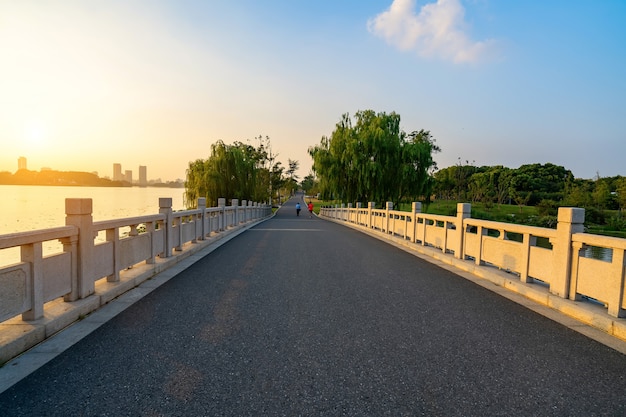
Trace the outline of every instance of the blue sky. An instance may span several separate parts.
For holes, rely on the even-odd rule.
[[[465,160],[478,165],[503,165],[515,168],[523,164],[550,162],[567,167],[578,177],[626,175],[626,0],[579,1],[411,0],[311,1],[298,0],[158,1],[69,1],[0,0],[0,144],[0,170],[15,171],[17,156],[27,156],[30,170],[45,167],[63,170],[97,171],[102,176],[111,175],[114,161],[136,172],[138,165],[148,165],[148,178],[183,179],[189,161],[208,157],[210,144],[220,139],[226,142],[253,140],[258,135],[269,136],[278,159],[286,166],[288,158],[300,161],[300,177],[309,173],[311,162],[306,150],[331,133],[343,114],[368,109],[401,114],[403,131],[429,129],[443,151],[435,156],[440,169]]]

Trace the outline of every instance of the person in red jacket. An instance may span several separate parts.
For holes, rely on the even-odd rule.
[[[310,218],[312,218],[313,209],[314,207],[312,202],[309,202],[307,208],[308,206],[308,210],[310,214]]]

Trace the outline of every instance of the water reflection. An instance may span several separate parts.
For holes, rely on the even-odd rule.
[[[612,262],[613,250],[609,248],[594,246],[587,246],[581,250],[581,256],[588,258],[602,260],[608,262]]]

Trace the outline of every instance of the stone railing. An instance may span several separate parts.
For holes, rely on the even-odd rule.
[[[444,216],[421,213],[421,203],[413,203],[412,212],[394,211],[390,202],[385,209],[375,209],[373,202],[366,208],[357,202],[357,207],[347,206],[324,207],[320,209],[320,216],[343,222],[416,248],[428,248],[431,255],[447,257],[451,263],[468,271],[473,271],[469,264],[504,271],[524,284],[535,284],[548,289],[549,295],[577,301],[588,301],[594,305],[604,305],[609,316],[619,318],[626,316],[625,275],[625,261],[626,239],[615,238],[584,233],[584,208],[559,208],[557,229],[552,229],[472,219],[470,204],[457,204],[457,216]]]
[[[19,326],[29,329],[37,323],[49,321],[60,311],[70,310],[73,303],[82,306],[73,316],[69,316],[53,325],[46,323],[44,334],[33,337],[33,341],[0,356],[0,364],[17,352],[44,338],[155,275],[181,259],[202,241],[219,239],[244,225],[271,216],[271,206],[261,204],[233,199],[231,206],[226,206],[226,199],[220,199],[217,207],[207,208],[204,197],[199,199],[197,209],[173,212],[171,198],[160,198],[158,214],[94,222],[92,218],[92,199],[66,199],[66,223],[63,227],[0,235],[0,250],[19,248],[19,262],[0,266],[0,347],[2,347],[9,328]],[[58,253],[44,254],[43,246],[56,241],[62,242]]]

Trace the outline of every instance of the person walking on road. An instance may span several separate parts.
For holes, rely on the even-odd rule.
[[[309,202],[307,208],[308,206],[309,215],[310,213],[310,218],[312,218],[313,209],[314,207],[312,202]]]
[[[296,203],[296,210],[297,216],[299,216],[301,209],[300,203]]]

